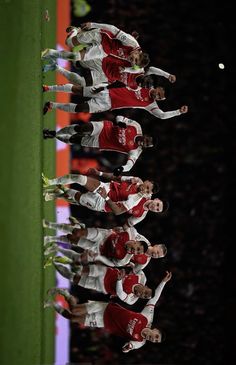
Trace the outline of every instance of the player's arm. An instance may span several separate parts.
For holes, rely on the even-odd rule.
[[[150,75],[155,75],[164,77],[170,81],[172,83],[174,83],[176,80],[176,76],[165,71],[159,68],[154,67],[150,66],[152,67],[149,67],[145,73],[145,76]]]
[[[146,342],[146,340],[142,340],[144,341],[130,341],[123,346],[122,348],[122,352],[126,353],[132,350],[138,349],[142,347]]]
[[[150,299],[149,300],[141,313],[148,319],[148,323],[149,325],[152,323],[154,314],[154,309],[160,297],[166,283],[171,279],[173,273],[166,271],[166,275],[165,276],[161,282],[156,288],[154,296]]]
[[[132,47],[133,48],[140,48],[139,44],[135,38],[130,34],[126,33],[115,26],[114,25],[97,23],[91,22],[90,24],[90,28],[94,28],[103,29],[108,31],[112,33],[116,39],[118,39],[123,45]]]
[[[183,106],[179,109],[173,111],[169,111],[165,112],[161,110],[158,106],[156,106],[154,107],[145,109],[148,111],[153,115],[158,118],[163,119],[168,119],[188,112],[188,108],[187,106]]]

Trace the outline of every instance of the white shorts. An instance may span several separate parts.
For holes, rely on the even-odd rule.
[[[85,60],[80,61],[80,65],[85,68],[90,70],[92,78],[93,84],[93,85],[97,85],[101,83],[107,83],[108,81],[108,79],[103,71],[102,66],[102,59],[100,58],[93,58],[97,56],[93,56],[91,60],[86,60],[86,58],[83,59]]]
[[[90,327],[100,327],[100,328],[104,327],[104,321],[103,316],[104,318],[104,312],[108,304],[109,303],[99,302],[95,302],[89,301],[88,305],[87,303],[86,305],[88,312],[85,319],[84,325]]]
[[[89,122],[92,123],[93,127],[93,131],[90,136],[86,136],[82,137],[81,142],[81,146],[89,147],[94,148],[99,148],[99,137],[102,130],[104,126],[104,122],[103,121],[99,122],[91,122],[93,121]]]
[[[104,286],[104,278],[106,274],[108,268],[105,266],[100,265],[98,274],[97,272],[96,275],[96,276],[91,273],[87,276],[82,275],[79,282],[78,281],[78,285],[83,287],[89,289],[95,290],[102,293],[107,294],[107,293]],[[90,265],[91,268],[96,265]]]
[[[92,210],[101,212],[105,212],[105,205],[106,201],[105,200],[100,194],[95,191],[93,192],[89,192],[82,194],[79,200],[79,204],[80,204]],[[102,187],[104,187],[107,193],[109,192],[110,188],[110,183],[105,183],[101,182],[99,186],[96,190],[97,190]]]
[[[93,30],[85,31],[78,32],[76,37],[77,37],[78,42],[85,44],[94,45],[101,45],[102,37],[101,38],[101,33],[99,29],[91,29]]]
[[[91,90],[92,87],[84,87],[83,90],[83,96],[91,98],[92,99],[87,102],[89,106],[89,112],[92,113],[97,113],[106,111],[111,109],[111,101],[108,88],[96,94],[92,93]]]
[[[78,242],[78,246],[84,249],[88,249],[91,250],[96,253],[100,253],[100,247],[104,242],[107,238],[107,237],[111,235],[112,231],[112,229],[92,228],[88,228],[88,238],[81,237]],[[92,232],[92,234],[89,233]]]

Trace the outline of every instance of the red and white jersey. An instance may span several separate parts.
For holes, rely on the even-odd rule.
[[[111,101],[111,109],[128,108],[128,107],[133,108],[145,108],[153,104],[153,107],[157,107],[157,105],[153,98],[150,95],[150,89],[146,88],[138,87],[138,88],[134,90],[128,87],[125,87],[121,88],[113,88],[109,89],[109,93]]]
[[[106,308],[104,314],[104,325],[105,329],[112,333],[112,334],[126,338],[132,341],[138,341],[142,342],[144,340],[141,334],[142,330],[148,326],[148,319],[143,314],[134,312],[126,309],[117,304],[113,303],[109,303]]]
[[[130,70],[130,66],[131,66],[130,62],[117,58],[113,56],[108,56],[102,59],[102,69],[107,78],[109,83],[112,83],[118,80],[122,82],[127,86],[128,86],[133,89],[137,89],[138,85],[136,80],[138,76],[143,75],[144,75],[144,70],[140,68],[140,72],[132,73],[134,72],[127,72],[122,69],[126,69],[125,68]]]
[[[100,254],[104,256],[109,258],[113,258],[121,260],[122,259],[126,256],[127,252],[125,245],[128,240],[129,242],[129,234],[126,232],[122,232],[116,233],[114,232],[108,237],[104,243],[100,245]]]
[[[127,181],[123,181],[119,182],[111,181],[109,184],[109,188],[108,195],[111,200],[118,203],[119,204],[123,205],[128,211],[142,199],[142,195],[138,192],[138,185],[137,183],[133,183],[128,180]],[[111,212],[111,208],[109,206],[106,201],[104,210],[107,212]]]
[[[127,252],[125,245],[127,241],[134,240],[140,241],[144,241],[149,245],[151,244],[150,243],[145,237],[138,233],[136,229],[132,227],[125,231],[115,232],[114,231],[106,238],[104,242],[101,243],[99,248],[100,254],[108,258],[114,258],[120,260],[121,260],[126,256]]]
[[[118,280],[118,269],[111,268],[107,268],[107,270],[104,279],[104,287],[107,293],[113,295],[117,295],[120,299],[129,304],[134,304],[138,299],[138,297],[133,293],[134,287],[136,284],[140,284],[145,285],[146,281],[146,277],[144,273],[141,271],[137,274],[133,273],[125,275],[125,276],[122,280]]]
[[[99,148],[102,150],[110,150],[119,152],[123,153],[127,153],[132,150],[141,149],[136,141],[136,137],[142,136],[142,131],[141,127],[137,122],[127,118],[121,116],[117,116],[116,120],[126,124],[126,128],[122,128],[117,125],[115,125],[110,121],[104,121],[102,130],[99,135]],[[101,122],[96,122],[99,123]]]

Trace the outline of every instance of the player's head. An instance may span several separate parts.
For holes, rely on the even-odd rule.
[[[153,295],[153,290],[147,286],[140,284],[136,284],[134,287],[134,294],[138,297],[142,299],[150,299]]]
[[[146,66],[147,66],[150,61],[149,57],[147,53],[144,53],[139,50],[135,50],[131,52],[128,59],[129,59],[129,61],[133,67],[136,66],[140,66],[138,67],[142,68]]]
[[[156,328],[145,328],[144,331],[144,338],[148,341],[155,343],[159,343],[163,341],[162,331],[160,329]]]
[[[151,97],[155,100],[165,100],[166,98],[165,88],[162,86],[157,86],[156,88],[152,88],[150,91],[150,93]]]
[[[142,148],[155,147],[157,143],[157,142],[156,138],[151,136],[146,135],[142,135],[144,136],[137,137],[137,141],[138,145],[144,147]]]
[[[130,240],[125,243],[125,245],[127,253],[132,254],[138,255],[136,254],[142,254],[146,252],[148,248],[148,246],[146,242],[142,241],[138,241]]]
[[[167,253],[167,249],[166,245],[162,244],[156,244],[152,246],[150,246],[148,247],[147,254],[153,258],[161,258],[165,257]]]
[[[148,195],[157,193],[159,190],[159,186],[156,182],[148,180],[145,180],[143,183],[138,186],[138,191],[145,195]]]
[[[151,199],[146,202],[145,205],[145,209],[156,213],[159,213],[163,211],[163,201],[158,198],[156,198],[152,200]]]

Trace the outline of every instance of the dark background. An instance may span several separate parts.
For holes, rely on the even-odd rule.
[[[169,200],[170,210],[164,215],[149,213],[146,219],[135,227],[154,243],[165,243],[168,248],[167,258],[152,261],[145,270],[149,285],[157,285],[167,269],[173,271],[173,279],[167,284],[157,307],[154,322],[166,330],[167,339],[161,345],[147,344],[142,349],[122,355],[121,348],[124,341],[101,330],[90,330],[71,327],[71,362],[92,362],[98,364],[226,364],[235,363],[235,323],[236,295],[234,222],[235,190],[235,103],[234,85],[235,67],[233,60],[235,24],[233,6],[226,2],[217,5],[215,1],[166,1],[162,0],[130,1],[124,0],[96,1],[89,0],[92,10],[85,18],[72,18],[72,24],[76,25],[88,21],[112,24],[129,33],[135,30],[140,34],[139,42],[143,50],[149,53],[151,60],[150,65],[161,68],[177,76],[176,84],[170,84],[170,94],[167,100],[158,104],[162,110],[174,110],[185,104],[189,106],[189,113],[166,121],[155,118],[146,112],[135,109],[123,110],[112,114],[127,115],[141,123],[144,132],[154,135],[158,138],[158,147],[145,151],[130,173],[134,176],[156,179],[162,188],[157,196]],[[82,219],[90,226],[110,227],[119,224],[123,218],[114,218],[112,214],[106,215],[92,212],[84,208],[72,206],[72,214]],[[92,153],[92,157],[97,157],[103,170],[109,170],[123,161],[121,155]],[[93,298],[105,300],[110,298],[87,290],[72,287],[72,292],[78,296],[81,302]],[[91,156],[91,152],[72,147],[72,157]],[[110,116],[109,112],[91,117],[98,119]],[[132,308],[140,311],[145,303],[141,302]],[[217,65],[221,62],[226,66],[222,71]]]

